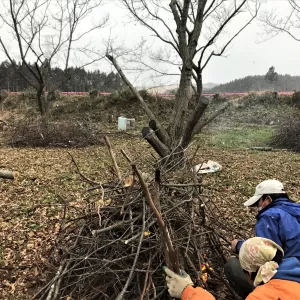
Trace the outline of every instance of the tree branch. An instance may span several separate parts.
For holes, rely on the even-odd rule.
[[[171,0],[170,5],[170,7],[172,11],[175,22],[177,26],[177,30],[176,31],[179,37],[179,54],[182,59],[182,53],[185,48],[187,44],[186,33],[186,28],[182,28],[183,23],[180,16],[178,7],[177,6],[178,3],[177,0]]]
[[[300,10],[299,10],[293,6],[292,1],[293,0],[289,0],[290,5],[294,8],[293,9],[289,15],[285,20],[281,18],[278,21],[277,16],[278,15],[273,15],[273,13],[265,13],[264,17],[261,20],[261,22],[265,23],[265,30],[268,35],[272,34],[273,35],[269,38],[272,38],[276,36],[280,33],[285,33],[287,34],[295,40],[300,42],[300,36],[299,38],[294,34],[291,32],[291,28],[295,28],[300,29],[300,25],[298,25],[294,26],[292,19],[293,15],[296,10],[300,15]],[[300,16],[295,17],[298,22],[300,21]]]
[[[142,226],[142,230],[140,234],[140,238],[135,256],[130,273],[126,282],[122,290],[117,297],[116,300],[122,300],[124,297],[124,295],[129,286],[131,282],[139,256],[144,236],[145,228],[146,225],[144,224],[146,223],[145,218],[146,209],[145,208],[145,201],[143,198],[143,211]]]
[[[125,152],[124,150],[120,150],[125,157],[130,163],[132,167],[133,171],[137,176],[140,182],[142,190],[144,191],[144,194],[148,204],[153,212],[155,216],[160,230],[161,236],[164,242],[167,244],[168,248],[168,253],[169,257],[165,259],[169,259],[171,265],[172,263],[172,268],[178,275],[180,270],[180,266],[176,251],[175,250],[167,228],[165,223],[163,220],[161,215],[155,205],[153,201],[147,185],[146,184],[138,168],[137,167],[128,156]]]
[[[161,18],[158,14],[154,14],[149,8],[145,0],[142,0],[142,2],[147,11],[151,16],[157,20],[158,20],[165,26],[172,38],[175,44],[176,45],[175,50],[178,51],[179,46],[178,42],[175,37],[171,29],[167,24],[163,18]]]
[[[151,131],[149,127],[144,127],[142,130],[142,134],[144,139],[148,142],[159,155],[161,158],[165,157],[170,154],[170,150],[156,135],[154,131]]]
[[[256,18],[258,10],[257,10],[254,16],[238,31],[223,47],[221,51],[217,53],[211,52],[209,56],[202,67],[201,68],[202,72],[212,57],[213,56],[222,56],[224,52],[228,46],[243,30]]]
[[[198,66],[200,70],[201,66],[204,54],[207,48],[213,44],[215,40],[220,34],[223,30],[226,25],[239,13],[240,9],[244,6],[247,1],[248,0],[243,0],[238,7],[237,6],[234,10],[230,15],[223,23],[216,32],[209,40],[201,52],[201,53],[200,57],[198,61]]]
[[[195,55],[197,51],[196,50],[198,42],[199,37],[202,29],[203,21],[203,13],[206,2],[207,1],[203,1],[202,5],[198,4],[198,7],[195,21],[194,26],[194,28],[190,36],[189,45],[189,51],[192,58],[194,58]]]
[[[131,7],[128,0],[121,0],[132,15],[139,21],[147,28],[154,32],[157,37],[162,41],[172,46],[177,53],[178,51],[178,44],[173,34],[171,34],[171,36],[174,42],[171,41],[166,39],[152,26],[143,19],[136,11],[133,5],[133,3]],[[143,0],[142,3],[143,5],[144,3],[144,7],[147,11],[147,6],[146,8]],[[169,28],[167,25],[167,29]],[[164,21],[163,24],[165,23]]]
[[[204,113],[209,103],[209,99],[205,97],[201,97],[202,92],[200,95],[197,95],[198,104],[196,108],[194,113],[191,118],[187,123],[184,130],[183,134],[182,147],[186,148],[190,142],[193,136],[194,127],[195,127]]]
[[[14,14],[13,4],[13,0],[10,0],[10,15],[12,19],[13,22],[13,26],[18,44],[19,52],[23,63],[27,68],[31,74],[35,77],[37,81],[39,81],[39,77],[37,75],[28,64],[24,56],[23,48],[21,38],[21,36],[19,32],[18,26],[20,26],[20,25],[17,19],[18,15],[19,14],[21,9],[25,2],[25,0],[22,1],[20,5],[16,14]]]
[[[121,182],[122,178],[120,170],[117,163],[116,158],[114,153],[110,142],[108,137],[106,136],[105,135],[104,139],[109,150],[109,152],[113,162],[117,176],[119,181]]]
[[[0,170],[0,178],[6,179],[10,179],[12,180],[16,179],[19,175],[19,173],[17,172],[13,172],[5,170]]]
[[[205,120],[201,122],[198,122],[194,130],[193,135],[200,133],[203,128],[210,123],[215,119],[227,109],[228,109],[232,102],[228,101],[218,110],[213,113]]]
[[[11,64],[16,72],[20,74],[25,81],[31,86],[36,89],[38,89],[37,85],[35,85],[29,78],[28,80],[27,75],[26,77],[20,69],[19,71],[15,63],[15,62],[11,57],[8,51],[1,38],[0,36],[0,43],[5,53]]]
[[[121,68],[118,64],[116,60],[112,55],[106,54],[106,56],[108,59],[114,66],[118,72],[122,79],[132,92],[138,99],[142,107],[147,114],[150,119],[155,121],[157,125],[160,129],[163,136],[164,136],[164,140],[168,143],[169,139],[169,137],[166,131],[165,131],[160,123],[153,113],[149,108],[137,90],[131,83],[127,78],[123,72]]]

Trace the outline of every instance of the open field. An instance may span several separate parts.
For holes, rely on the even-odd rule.
[[[237,126],[233,128],[213,129],[209,131],[198,136],[198,139],[204,139],[206,142],[208,147],[211,147],[221,149],[235,149],[242,148],[242,149],[254,147],[262,147],[267,146],[269,141],[274,133],[275,129],[270,126],[258,126],[254,125],[250,126],[244,126]]]
[[[86,186],[80,179],[67,149],[19,149],[1,148],[0,153],[1,167],[19,171],[20,175],[17,181],[0,181],[0,230],[1,234],[0,245],[0,299],[28,299],[45,282],[45,271],[50,265],[48,259],[55,241],[55,237],[60,227],[65,204],[75,207],[85,201],[87,196],[85,192]],[[218,204],[223,220],[234,226],[238,232],[252,227],[254,223],[254,213],[243,208],[242,203],[253,193],[255,185],[261,180],[268,178],[276,178],[284,182],[292,198],[300,200],[300,173],[299,169],[300,161],[300,154],[288,152],[262,152],[248,151],[243,149],[209,148],[205,142],[205,146],[198,152],[196,162],[201,162],[210,159],[218,162],[224,167],[221,172],[204,176],[204,196],[207,201],[213,201]],[[107,149],[103,147],[90,147],[69,150],[76,161],[82,173],[96,182],[100,182],[110,175],[109,170],[111,163]],[[127,164],[119,154],[119,149],[125,149],[142,166],[141,152],[149,151],[148,145],[139,138],[131,138],[127,136],[123,138],[111,138],[117,153],[118,160],[122,169],[126,168]],[[200,143],[200,138],[195,144]]]

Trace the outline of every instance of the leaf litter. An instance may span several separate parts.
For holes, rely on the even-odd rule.
[[[47,280],[47,271],[51,266],[48,259],[55,244],[57,235],[60,230],[65,205],[80,207],[85,200],[83,192],[87,186],[80,179],[66,149],[21,149],[1,148],[0,153],[1,168],[19,172],[21,176],[15,181],[0,180],[0,299],[29,299]],[[203,176],[203,196],[205,200],[214,202],[218,208],[216,212],[221,222],[228,224],[231,228],[235,228],[234,232],[227,233],[228,239],[238,237],[239,233],[244,233],[247,237],[252,235],[255,222],[255,212],[243,207],[242,203],[253,194],[256,185],[261,181],[268,178],[275,178],[283,182],[292,199],[300,201],[299,190],[300,176],[299,172],[300,154],[288,152],[261,152],[241,150],[224,150],[203,148],[194,161],[200,163],[210,159],[218,162],[224,167],[221,172]],[[107,149],[101,146],[69,150],[80,167],[80,171],[95,182],[101,182],[110,176],[110,169],[112,165]],[[123,138],[112,139],[116,154],[123,148],[136,160],[143,154],[152,151],[147,144],[137,139]],[[126,169],[126,162],[122,160],[118,163],[121,169]],[[106,204],[98,202],[100,206]]]

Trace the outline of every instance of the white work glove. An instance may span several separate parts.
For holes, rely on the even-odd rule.
[[[168,291],[171,297],[180,298],[181,298],[182,294],[186,287],[187,287],[194,284],[193,283],[190,277],[185,271],[181,270],[181,274],[179,275],[175,273],[168,268],[167,267],[163,267],[164,272],[167,274],[166,278],[168,289]]]

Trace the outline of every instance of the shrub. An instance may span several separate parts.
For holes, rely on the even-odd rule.
[[[215,103],[222,103],[228,101],[228,98],[227,98],[223,96],[218,93],[217,93],[213,96],[212,101]]]
[[[8,96],[8,91],[4,89],[1,89],[0,92],[0,102],[1,102],[7,98]]]
[[[276,104],[276,105],[281,101],[279,96],[277,92],[266,92],[262,94],[252,93],[252,91],[249,95],[244,98],[244,104],[248,106],[251,106],[257,104],[265,104],[267,105]]]
[[[300,108],[300,91],[296,91],[292,96],[292,105],[296,106],[296,107]]]
[[[146,90],[140,90],[139,92],[142,97],[146,102],[151,103],[155,102],[159,99],[161,99],[161,97],[158,97],[154,96],[151,94]]]
[[[82,147],[90,145],[97,145],[102,144],[102,141],[99,129],[93,128],[87,124],[76,122],[67,123],[67,122],[46,123],[43,119],[39,118],[34,119],[32,118],[24,118],[17,122],[5,132],[4,138],[9,146],[20,147]]]
[[[12,94],[4,101],[3,105],[3,109],[8,110],[16,109],[18,107],[20,100],[20,99],[19,95],[12,95]]]
[[[8,99],[7,97],[3,103],[3,109],[6,110],[10,111],[14,111],[14,113],[21,114],[26,113],[30,111],[35,114],[36,111],[37,113],[37,108],[36,99],[34,98],[24,98],[24,94],[9,94]]]
[[[99,93],[98,92],[97,90],[91,90],[90,92],[89,90],[89,95],[91,99],[93,99],[97,98]]]
[[[47,96],[47,100],[52,101],[56,101],[61,99],[61,95],[60,91],[56,90],[52,91],[50,91]]]
[[[36,97],[36,90],[35,90],[32,88],[29,88],[25,89],[22,93],[22,95],[24,100],[29,99],[35,99]]]
[[[128,89],[120,92],[113,93],[103,98],[103,103],[102,110],[106,112],[106,115],[110,116],[112,114],[116,116],[124,115],[128,117],[132,117],[144,119],[146,115],[139,101],[135,95]],[[159,117],[163,116],[166,121],[165,115],[170,113],[174,103],[173,98],[170,99],[164,98],[149,94],[146,90],[140,90],[139,92],[148,106],[153,112],[153,113]]]
[[[122,91],[114,93],[111,94],[106,97],[106,102],[107,106],[113,105],[117,105],[121,108],[124,107],[124,108],[131,104],[135,106],[139,101],[135,95],[128,89]],[[156,102],[162,98],[158,97],[152,95],[145,90],[140,90],[139,92],[144,101],[150,104]]]
[[[272,146],[276,146],[281,148],[292,149],[290,150],[300,151],[300,114],[299,114],[290,118],[279,126],[276,133],[274,137],[272,138],[271,143]]]

